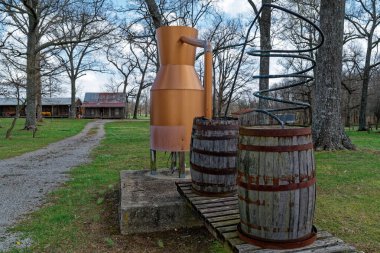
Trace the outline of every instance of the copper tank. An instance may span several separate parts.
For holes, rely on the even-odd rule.
[[[160,68],[152,87],[150,96],[151,100],[151,129],[151,150],[177,152],[188,151],[190,148],[190,144],[192,124],[194,117],[207,116],[206,114],[211,114],[211,92],[207,92],[207,97],[194,67],[196,46],[204,46],[206,50],[209,43],[197,39],[198,30],[190,27],[174,26],[166,26],[157,28],[156,35],[160,60]],[[211,91],[211,65],[207,67],[208,71],[205,71],[205,80],[208,79],[207,89]],[[205,58],[208,65],[212,59],[210,47],[209,47]]]

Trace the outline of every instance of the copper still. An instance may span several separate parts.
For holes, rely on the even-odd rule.
[[[151,143],[151,150],[177,152],[189,151],[190,145],[192,125],[194,117],[206,116],[211,119],[212,115],[212,50],[209,42],[197,39],[198,30],[190,27],[176,26],[165,26],[157,29],[156,34],[160,63],[160,68],[150,92],[151,106],[151,119],[150,123]],[[196,47],[203,47],[205,50],[205,66],[204,87],[202,87],[201,82],[194,68],[195,60]]]

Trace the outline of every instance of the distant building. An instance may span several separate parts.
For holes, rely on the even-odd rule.
[[[52,117],[69,117],[69,116],[71,109],[71,98],[61,98],[58,97],[54,98],[42,98],[42,112],[43,116],[47,117],[51,116]],[[82,102],[78,97],[76,100],[76,107],[75,105],[76,115],[78,115],[79,114]]]
[[[123,118],[126,106],[126,96],[122,93],[86,93],[82,105],[83,118]]]
[[[17,100],[16,98],[0,98],[0,116],[3,117],[11,117],[15,116],[16,112]],[[23,102],[24,101],[20,101],[19,104],[21,106]],[[20,112],[21,115],[23,115],[23,112]]]
[[[42,115],[45,117],[68,117],[71,109],[71,98],[62,98],[56,97],[58,98],[42,98]],[[17,100],[16,98],[0,98],[0,117],[11,117],[15,116],[16,112]],[[81,105],[81,100],[77,98],[76,102],[76,106],[75,111],[79,112]],[[25,115],[24,110],[21,110],[20,115],[23,116]],[[24,99],[19,103],[21,107],[22,106]]]

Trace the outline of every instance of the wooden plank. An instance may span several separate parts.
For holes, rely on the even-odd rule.
[[[238,202],[236,198],[235,200],[229,201],[224,202],[226,201],[215,202],[206,204],[204,204],[196,205],[197,208],[201,210],[204,209],[216,207],[218,207],[230,205],[238,205]]]
[[[235,219],[233,220],[223,221],[211,223],[211,225],[215,228],[227,226],[233,225],[237,225],[240,221],[240,219]]]
[[[212,223],[213,222],[223,221],[235,219],[240,219],[240,215],[238,214],[234,214],[230,215],[220,216],[212,218],[209,218],[206,220]]]
[[[201,200],[207,200],[211,198],[209,197],[205,197],[197,195],[194,194],[194,195],[187,196],[190,201]]]
[[[180,181],[176,182],[176,185],[180,187],[182,190],[186,190],[190,189],[191,191],[191,182],[189,181]]]
[[[229,232],[237,231],[236,230],[236,225],[230,225],[232,226],[228,226],[216,228],[217,231],[222,234]]]
[[[230,238],[232,239],[227,240],[229,245],[233,247],[233,248],[237,245],[245,244],[246,243],[239,238]]]
[[[238,245],[235,245],[233,252],[240,253],[244,252],[246,253],[250,252],[254,252],[262,248],[257,247],[257,246],[245,243],[242,244]]]
[[[227,206],[223,206],[214,208],[208,208],[200,210],[201,213],[204,214],[214,212],[224,211],[229,210],[233,210],[238,208],[238,206],[236,205],[231,205]]]
[[[232,231],[234,232],[229,232],[223,233],[223,237],[226,239],[230,239],[237,238],[239,237],[237,231]]]
[[[332,237],[334,236],[330,233],[326,231],[322,230],[318,230],[317,236],[317,240],[320,240],[326,238]]]
[[[237,200],[237,196],[235,194],[234,196],[228,197],[217,198],[205,200],[201,200],[193,201],[194,206],[195,205],[211,203],[223,201],[226,201]]]
[[[183,189],[185,188],[182,189],[184,193],[188,194],[193,193],[192,189],[189,187],[190,188],[187,188]]]
[[[239,210],[237,209],[233,209],[231,210],[222,211],[218,212],[208,213],[204,213],[202,214],[206,219],[209,218],[222,216],[232,214],[239,214]]]

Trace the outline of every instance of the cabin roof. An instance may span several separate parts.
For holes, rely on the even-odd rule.
[[[122,93],[85,93],[85,95],[82,106],[85,107],[124,107],[126,102],[126,98],[124,94]]]

